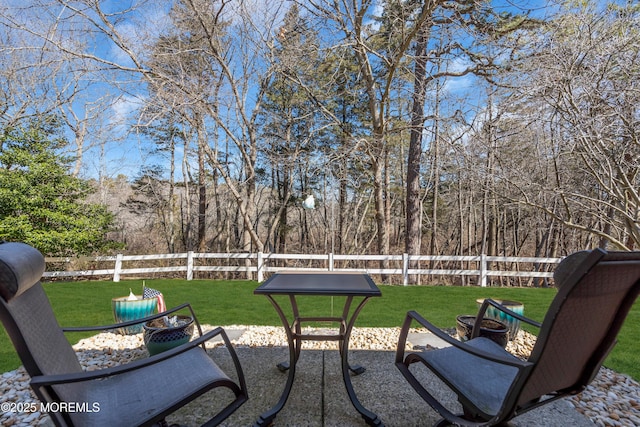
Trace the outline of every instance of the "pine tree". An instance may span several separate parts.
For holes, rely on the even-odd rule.
[[[47,256],[60,256],[101,253],[116,246],[106,237],[113,228],[114,219],[106,206],[86,203],[84,199],[93,191],[89,183],[70,174],[73,158],[62,155],[59,151],[68,144],[60,135],[57,120],[51,118],[43,121],[31,121],[27,126],[5,129],[0,141],[0,238],[9,241],[22,241],[35,247]]]

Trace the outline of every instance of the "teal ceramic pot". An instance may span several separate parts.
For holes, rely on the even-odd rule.
[[[507,325],[509,329],[509,334],[510,340],[514,340],[520,330],[520,321],[512,316],[505,313],[492,306],[489,306],[485,314],[485,318],[489,318],[497,320]],[[524,304],[516,301],[493,299],[498,303],[520,315],[524,315]],[[477,299],[476,301],[479,309],[482,306],[484,299]]]
[[[505,349],[509,338],[509,330],[507,326],[501,322],[493,319],[484,318],[482,323],[479,336],[491,339]],[[476,316],[466,315],[460,315],[456,317],[456,329],[459,339],[464,342],[470,340],[473,328],[476,321]]]
[[[157,297],[147,298],[137,297],[140,299],[130,300],[127,297],[112,298],[112,308],[115,321],[117,323],[139,319],[154,314],[157,307]],[[130,335],[140,333],[142,332],[143,325],[141,322],[140,324],[117,329],[122,335]]]
[[[173,323],[168,327],[164,318],[155,319],[144,324],[144,329],[143,336],[144,342],[150,355],[154,355],[170,349],[185,343],[189,342],[193,334],[194,325],[192,317],[188,316],[178,315]]]

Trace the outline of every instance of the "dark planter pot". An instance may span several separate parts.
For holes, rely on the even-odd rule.
[[[179,315],[174,324],[167,325],[164,318],[155,319],[144,324],[144,331],[143,336],[144,342],[150,355],[154,355],[170,349],[185,343],[189,342],[193,334],[194,325],[192,317]]]
[[[509,337],[509,328],[503,323],[493,319],[488,319],[484,318],[482,322],[479,336],[489,338],[504,348],[507,344]],[[468,341],[471,337],[473,327],[476,321],[476,316],[468,315],[459,315],[456,319],[456,329],[458,336],[461,341]]]

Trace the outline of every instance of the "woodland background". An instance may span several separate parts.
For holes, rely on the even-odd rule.
[[[0,5],[0,238],[29,242],[48,255],[184,252],[381,253],[558,257],[584,248],[637,249],[640,239],[640,5],[631,1],[506,2],[473,0],[374,1],[170,0],[131,1],[5,0]],[[302,200],[313,194],[317,208],[303,209]]]

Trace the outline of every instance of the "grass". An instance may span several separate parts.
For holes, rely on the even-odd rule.
[[[372,298],[358,317],[356,327],[400,327],[408,310],[416,310],[438,327],[454,327],[457,314],[474,314],[477,310],[475,299],[489,297],[523,302],[528,317],[541,321],[557,290],[546,288],[494,288],[427,286],[380,286],[383,298]],[[201,322],[214,325],[264,325],[281,326],[280,321],[274,309],[265,297],[252,294],[258,283],[250,281],[217,281],[147,280],[145,285],[163,292],[168,308],[189,301]],[[111,308],[111,298],[128,295],[130,287],[138,295],[142,290],[142,280],[117,282],[66,282],[48,283],[44,285],[59,323],[63,326],[77,326],[111,324],[113,320]],[[640,334],[637,327],[640,322],[640,304],[636,302],[618,337],[619,343],[605,362],[607,367],[640,380],[640,367],[637,363],[637,356],[640,352]],[[302,315],[313,317],[335,314],[342,308],[341,299],[310,297],[299,299]],[[20,362],[3,328],[0,334],[0,373],[19,367]],[[67,335],[73,344],[92,333]]]

